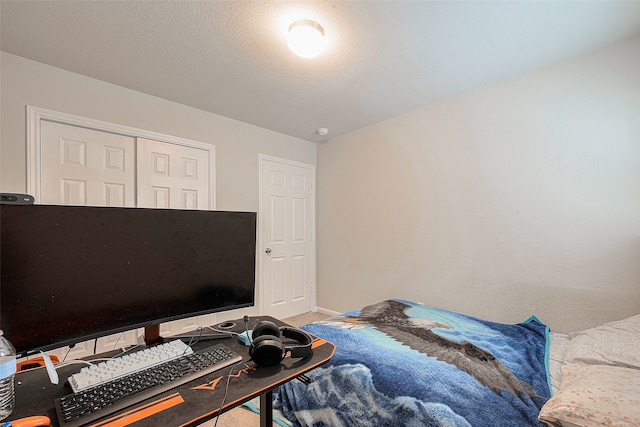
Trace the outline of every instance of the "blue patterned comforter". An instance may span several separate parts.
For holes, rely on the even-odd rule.
[[[299,381],[291,381],[274,391],[274,404],[295,426],[376,426],[515,426],[544,426],[537,419],[540,409],[550,396],[546,364],[548,328],[534,317],[515,325],[501,324],[400,300],[389,300],[306,326],[301,328],[336,345],[336,353],[329,363],[306,374],[314,381],[308,386]]]

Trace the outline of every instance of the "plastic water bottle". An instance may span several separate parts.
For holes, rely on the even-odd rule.
[[[2,330],[0,330],[0,420],[7,418],[13,411],[15,403],[14,379],[16,371],[16,354],[15,349],[11,343],[3,336]]]

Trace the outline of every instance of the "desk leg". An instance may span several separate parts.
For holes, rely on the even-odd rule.
[[[273,424],[273,418],[272,395],[272,390],[266,392],[260,396],[260,427],[271,427]]]

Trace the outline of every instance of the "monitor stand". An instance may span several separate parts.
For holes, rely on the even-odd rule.
[[[154,325],[146,326],[144,329],[144,344],[142,343],[131,346],[131,347],[115,356],[116,358],[121,357],[143,350],[149,346],[162,342],[162,338],[160,336],[160,327],[159,323]]]
[[[160,324],[153,324],[155,325],[146,326],[144,332],[144,336],[145,342],[147,346],[154,344],[161,341],[160,334]]]

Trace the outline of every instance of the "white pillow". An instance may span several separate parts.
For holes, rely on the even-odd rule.
[[[617,427],[636,427],[640,425],[640,370],[628,368],[599,365],[564,365],[562,369],[562,377],[560,391],[548,400],[541,410],[539,416],[540,420],[551,426],[566,425],[578,425],[588,427],[602,426]]]
[[[564,363],[574,364],[579,363],[618,366],[640,369],[640,314],[623,320],[608,323],[601,326],[569,334],[570,339],[564,354]]]

